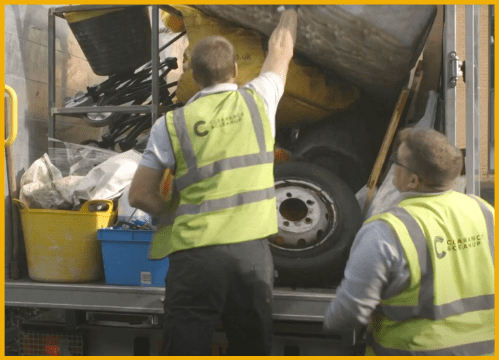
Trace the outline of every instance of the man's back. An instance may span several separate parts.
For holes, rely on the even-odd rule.
[[[262,99],[252,90],[241,89],[236,91],[227,91],[204,96],[180,109],[166,115],[166,122],[176,158],[176,186],[180,194],[180,201],[169,242],[171,252],[198,247],[235,243],[263,238],[277,232],[277,218],[273,177],[274,141],[270,125]]]
[[[442,134],[432,129],[407,128],[401,131],[397,139],[398,145],[390,160],[394,167],[393,184],[404,198],[394,207],[367,220],[355,238],[345,272],[345,277],[325,315],[324,330],[335,332],[369,323],[367,355],[486,355],[494,352],[494,210],[481,199],[455,192],[451,190],[463,167],[462,153]]]
[[[390,298],[383,298],[373,315],[372,331],[367,354],[373,351],[378,355],[419,355],[472,354],[463,349],[482,343],[490,344],[494,336],[493,314],[494,310],[493,209],[482,201],[453,191],[449,191],[442,194],[411,196],[404,200],[396,207],[383,214],[373,217],[370,221],[381,220],[389,224],[395,232],[410,272],[410,281],[407,287],[399,294]]]

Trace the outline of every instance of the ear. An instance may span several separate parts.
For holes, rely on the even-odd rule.
[[[194,82],[198,88],[199,90],[199,91],[203,89],[204,88],[200,85],[194,80]]]
[[[235,62],[234,71],[234,79],[237,78],[238,72],[238,67],[237,62]]]
[[[419,177],[416,174],[412,173],[411,173],[408,180],[407,184],[407,188],[411,190],[417,190],[419,185],[420,185]]]
[[[194,77],[194,75],[192,78],[194,82],[199,89],[200,90],[202,90],[204,87],[199,84]]]

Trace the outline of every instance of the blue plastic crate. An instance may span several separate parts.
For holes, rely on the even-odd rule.
[[[109,228],[99,229],[97,237],[101,242],[103,258],[105,278],[106,284],[113,285],[135,285],[140,286],[165,287],[165,279],[169,266],[169,259],[151,260],[148,257],[149,246],[152,240],[153,231],[149,230],[121,230]]]

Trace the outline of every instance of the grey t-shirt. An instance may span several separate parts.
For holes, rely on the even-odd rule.
[[[325,330],[329,332],[342,332],[353,328],[359,325],[366,325],[372,313],[381,300],[382,296],[390,292],[394,293],[408,286],[410,278],[409,269],[400,244],[395,238],[389,225],[381,220],[377,220],[364,225],[357,234],[350,252],[350,257],[345,270],[345,277],[337,290],[336,297],[327,308],[323,325]]]
[[[148,143],[141,160],[140,165],[159,170],[163,170],[166,168],[175,169],[175,158],[169,134],[167,128],[164,115],[153,125]],[[241,87],[254,90],[262,99],[265,105],[273,136],[275,137],[275,116],[278,104],[284,92],[284,82],[280,76],[272,72],[266,72]],[[238,88],[237,84],[229,83],[223,83],[211,87],[205,88],[193,96],[187,103],[188,105],[203,96],[220,92],[232,91],[236,91]]]
[[[389,298],[399,294],[410,285],[410,271],[402,247],[390,225],[381,220],[376,220],[362,226],[355,238],[350,252],[350,256],[345,271],[345,276],[337,290],[336,297],[327,308],[323,324],[324,331],[339,333],[367,324],[372,313],[383,298]],[[401,193],[397,203],[410,196],[432,196],[444,193],[425,194],[410,192]]]

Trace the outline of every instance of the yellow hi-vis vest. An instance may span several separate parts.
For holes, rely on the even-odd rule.
[[[177,251],[206,246],[236,243],[263,238],[276,233],[278,229],[273,170],[274,154],[274,138],[262,99],[252,90],[240,89],[236,91],[230,91],[206,95],[181,108],[166,114],[166,123],[176,158],[175,186],[180,195],[179,205],[175,212],[173,226],[163,228],[155,236],[149,257],[158,259]]]
[[[488,355],[494,353],[494,258],[493,254],[494,228],[494,209],[484,201],[478,198],[451,191],[440,195],[411,197],[404,200],[396,207],[385,213],[374,216],[367,221],[382,220],[388,223],[396,233],[404,252],[410,272],[410,285],[398,295],[381,301],[373,314],[368,334],[366,355],[394,355],[398,356],[429,355]]]

